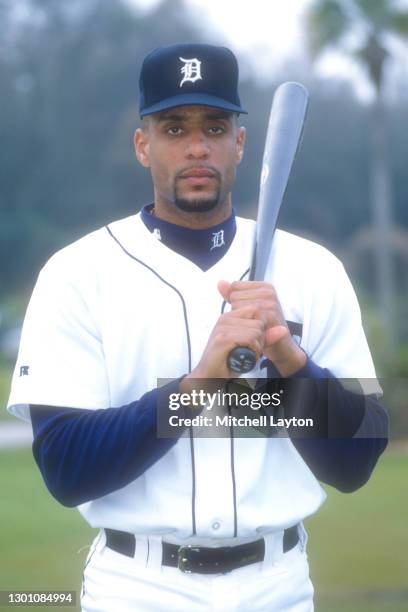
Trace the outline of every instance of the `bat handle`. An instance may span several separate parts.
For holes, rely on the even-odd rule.
[[[242,374],[249,372],[254,368],[257,360],[254,352],[250,349],[246,347],[235,347],[229,354],[227,360],[227,364],[229,369],[237,373]]]

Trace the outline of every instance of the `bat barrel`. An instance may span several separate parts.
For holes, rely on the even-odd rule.
[[[258,212],[254,249],[249,279],[263,282],[269,262],[272,246],[272,242],[282,201],[285,193],[289,177],[296,154],[300,145],[308,102],[308,92],[304,86],[295,82],[285,82],[276,91],[274,97],[269,120],[261,173]],[[251,350],[245,347],[237,347],[230,352],[227,361],[229,369],[236,373],[243,374],[252,370],[256,363],[256,356]]]
[[[279,213],[286,189],[294,160],[300,144],[308,101],[308,92],[304,86],[295,82],[286,82],[276,90],[270,114],[261,173],[255,248],[255,268],[253,274],[253,280],[264,280],[272,245],[272,241]]]

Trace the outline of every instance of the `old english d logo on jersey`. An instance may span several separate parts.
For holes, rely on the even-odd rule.
[[[179,58],[184,64],[181,70],[183,77],[180,83],[180,87],[182,87],[184,83],[189,82],[193,83],[198,80],[202,80],[201,71],[201,61],[196,58],[187,59],[180,57]]]
[[[212,237],[212,245],[210,249],[211,251],[214,249],[222,247],[225,243],[224,236],[224,230],[221,230],[217,232],[213,232]]]

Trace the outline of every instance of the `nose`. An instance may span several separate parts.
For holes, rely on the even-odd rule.
[[[186,156],[189,158],[200,159],[204,159],[208,157],[210,153],[210,148],[208,140],[205,134],[201,132],[199,133],[190,134],[186,148]]]

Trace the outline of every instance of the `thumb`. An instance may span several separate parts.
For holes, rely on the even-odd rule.
[[[229,302],[229,295],[231,284],[231,283],[225,280],[220,280],[217,285],[217,287],[222,296],[225,301]]]
[[[289,332],[288,328],[283,325],[277,325],[270,328],[266,330],[266,338],[265,338],[267,346],[271,346],[276,344],[284,339],[288,336]]]

